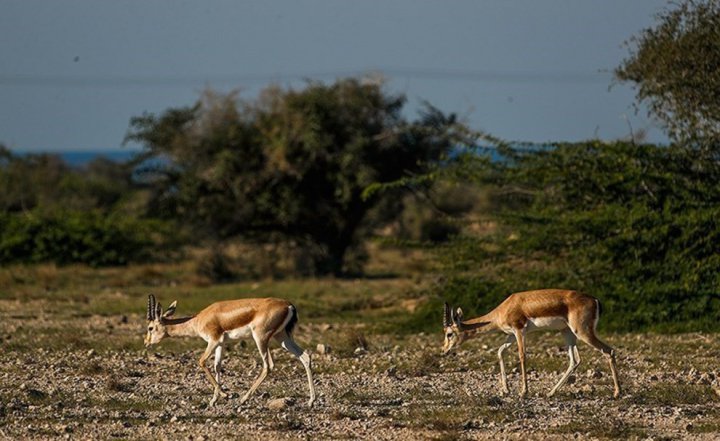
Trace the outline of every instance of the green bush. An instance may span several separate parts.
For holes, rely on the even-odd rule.
[[[511,292],[542,288],[564,288],[581,290],[599,298],[605,307],[600,327],[613,330],[702,331],[720,330],[720,298],[720,224],[720,168],[714,164],[701,161],[684,149],[617,142],[609,144],[588,142],[576,144],[559,144],[554,149],[527,152],[502,166],[502,180],[483,185],[505,191],[510,187],[519,189],[525,197],[523,204],[514,198],[490,214],[500,225],[494,235],[479,237],[468,234],[453,241],[449,246],[437,248],[439,261],[447,278],[415,320],[432,328],[440,324],[442,302],[447,301],[475,314],[486,313]]]
[[[54,262],[58,264],[83,263],[92,266],[120,265],[150,257],[159,243],[158,238],[166,227],[161,222],[117,215],[106,215],[96,212],[65,211],[52,213],[36,211],[26,214],[0,214],[0,264],[21,263]]]

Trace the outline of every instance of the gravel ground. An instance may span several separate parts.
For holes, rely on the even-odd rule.
[[[520,400],[516,351],[505,351],[512,395],[500,396],[495,351],[504,337],[498,335],[470,342],[450,357],[439,356],[441,335],[361,335],[340,325],[300,325],[295,340],[312,351],[318,399],[313,408],[307,408],[307,386],[302,366],[280,348],[272,349],[276,367],[256,395],[243,405],[238,401],[260,370],[259,358],[252,342],[230,344],[224,364],[224,389],[231,395],[208,408],[211,391],[196,362],[204,347],[203,341],[163,342],[147,351],[142,347],[142,316],[73,317],[57,322],[42,316],[0,315],[0,340],[4,346],[0,372],[0,438],[15,439],[325,439],[720,439],[720,338],[715,335],[688,335],[666,336],[631,334],[605,336],[617,349],[623,396],[613,401],[610,376],[604,361],[587,346],[579,346],[582,363],[570,381],[553,399],[544,396],[566,368],[567,359],[560,335],[536,334],[529,339],[528,357],[530,397]],[[318,342],[331,346],[327,354],[318,354]]]

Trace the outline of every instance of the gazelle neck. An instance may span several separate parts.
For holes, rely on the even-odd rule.
[[[472,338],[480,334],[493,331],[498,328],[495,322],[495,318],[493,312],[476,318],[474,318],[461,322],[462,327],[462,331],[465,335],[466,339]]]
[[[167,335],[173,337],[194,336],[198,335],[195,325],[195,316],[189,316],[191,317],[175,318],[168,318],[163,320],[163,323],[167,331]]]

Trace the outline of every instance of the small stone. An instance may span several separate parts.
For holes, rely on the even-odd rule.
[[[170,423],[174,423],[178,421],[178,420],[177,416],[172,416],[169,421]]]
[[[586,377],[589,378],[601,378],[603,373],[598,370],[592,369],[588,369],[586,372]]]
[[[290,398],[280,398],[278,399],[274,399],[267,402],[266,407],[271,410],[281,410],[285,409],[293,404],[294,404],[294,400]]]
[[[323,355],[327,354],[331,351],[331,347],[328,345],[322,344],[318,344],[316,348],[316,352],[321,355]]]
[[[366,349],[362,348],[363,347],[359,347],[355,349],[354,354],[358,355],[365,354],[367,352]]]
[[[720,388],[713,386],[712,388],[715,393],[720,397]]]
[[[94,356],[96,353],[97,352],[93,349],[91,349],[87,352],[87,356]]]

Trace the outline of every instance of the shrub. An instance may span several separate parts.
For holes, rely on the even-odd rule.
[[[413,320],[417,327],[435,328],[440,326],[442,301],[446,301],[477,314],[486,312],[512,292],[542,288],[564,288],[580,290],[600,298],[604,312],[600,327],[626,331],[652,330],[665,331],[708,331],[720,329],[716,318],[720,313],[720,254],[717,249],[720,238],[720,169],[713,163],[703,162],[684,149],[617,142],[609,144],[588,142],[576,144],[559,144],[554,149],[528,152],[503,165],[503,179],[498,183],[484,183],[491,187],[519,188],[526,197],[523,203],[513,200],[489,214],[501,225],[495,233],[479,237],[466,233],[446,246],[435,248],[446,278]]]
[[[58,264],[83,263],[93,266],[122,265],[134,261],[146,259],[155,254],[156,248],[163,245],[162,237],[166,225],[158,221],[140,219],[117,215],[106,215],[96,212],[87,212],[67,211],[48,213],[36,211],[26,214],[0,214],[0,263],[31,263],[52,261]]]

